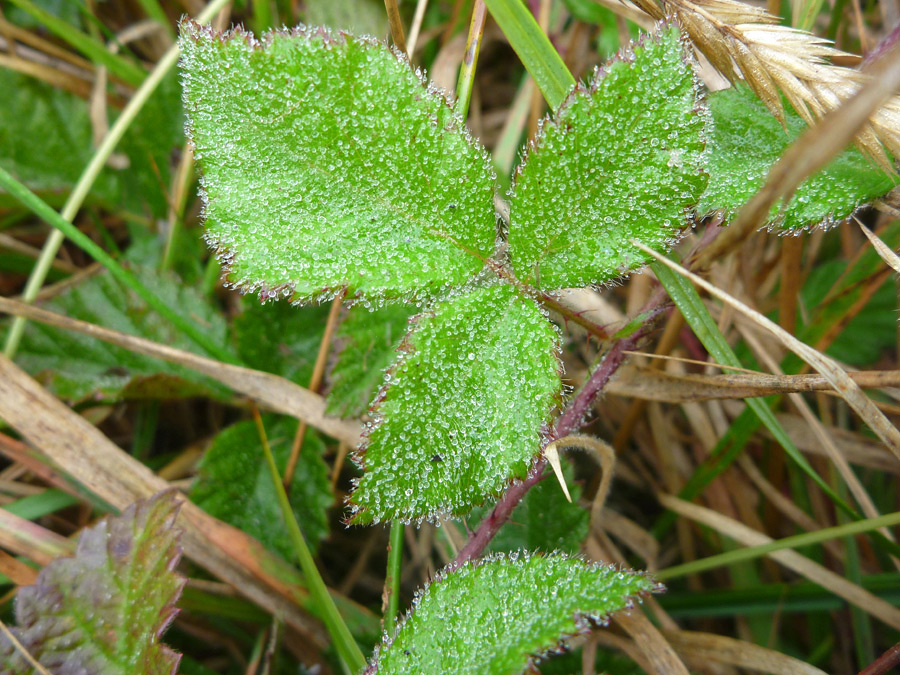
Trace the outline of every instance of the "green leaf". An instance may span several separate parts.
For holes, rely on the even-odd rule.
[[[42,570],[35,585],[19,590],[15,609],[17,624],[11,631],[27,651],[45,668],[56,675],[76,675],[82,673],[103,673],[107,675],[174,675],[180,657],[160,643],[160,636],[177,613],[175,604],[185,581],[173,571],[180,557],[177,529],[173,527],[177,505],[175,491],[167,491],[149,500],[133,504],[119,517],[106,519],[82,532],[74,558],[57,558]],[[14,675],[36,672],[4,634],[0,636],[0,671]]]
[[[268,302],[263,304],[254,296],[244,296],[242,303],[243,311],[233,322],[239,356],[246,366],[279,375],[304,387],[309,386],[329,311],[328,306],[297,307],[284,302]]]
[[[597,72],[589,88],[579,87],[541,131],[518,170],[510,202],[509,246],[512,264],[518,278],[543,289],[578,287],[610,281],[648,262],[648,257],[628,242],[633,238],[657,250],[665,250],[686,224],[688,213],[707,183],[703,170],[704,120],[697,97],[697,85],[677,28],[669,26],[634,46],[634,53],[620,58]]]
[[[787,133],[759,99],[747,87],[740,86],[709,94],[709,104],[714,124],[709,143],[708,169],[710,173],[709,184],[698,205],[698,212],[703,214],[723,210],[727,222],[762,187],[769,169],[780,157],[787,148],[806,128],[805,123],[789,106],[785,106]],[[883,195],[895,186],[893,179],[876,167],[854,147],[839,155],[836,160],[803,183],[782,213],[780,204],[773,207],[768,224],[781,229],[797,229],[821,224],[828,226],[848,217],[861,205]]]
[[[183,82],[192,138],[204,176],[208,238],[230,270],[229,280],[245,291],[259,289],[264,296],[282,294],[301,300],[331,297],[341,288],[366,299],[427,296],[469,279],[481,269],[495,244],[494,177],[486,151],[470,138],[457,114],[441,94],[427,87],[406,62],[375,41],[313,28],[267,34],[260,44],[239,28],[224,35],[184,22],[181,36]]]
[[[327,414],[345,417],[358,417],[366,411],[375,394],[384,381],[384,372],[395,359],[401,340],[407,333],[409,319],[417,311],[413,307],[398,304],[371,311],[363,307],[351,308],[337,331],[339,346],[338,358],[330,375],[331,383],[327,398]]]
[[[244,421],[233,425],[218,434],[207,451],[198,470],[198,477],[191,491],[191,499],[211,515],[244,531],[256,538],[268,549],[291,561],[295,556],[283,521],[271,477],[265,464],[259,434],[253,421]],[[310,548],[314,553],[318,544],[328,533],[327,510],[333,502],[327,466],[321,458],[325,446],[315,432],[307,431],[289,496],[294,513]],[[270,445],[280,472],[284,471],[297,427],[297,421],[289,418],[265,416],[264,420]]]
[[[65,399],[78,401],[90,397],[112,401],[121,399],[182,397],[208,395],[224,398],[230,396],[229,390],[216,382],[185,367],[168,363],[75,332],[29,321],[16,362],[31,374],[40,377],[55,394]],[[120,284],[106,271],[78,284],[44,305],[47,310],[206,356],[214,356],[201,350],[192,340],[151,310],[143,300]],[[220,313],[195,288],[184,286],[174,274],[143,268],[133,270],[142,283],[173,310],[193,323],[199,323],[208,338],[229,351],[227,327]]]
[[[558,646],[560,642],[589,628],[589,620],[602,621],[611,613],[633,605],[635,595],[661,590],[650,578],[637,573],[589,563],[562,555],[537,556],[513,553],[507,557],[501,555],[438,577],[416,601],[411,613],[402,624],[393,641],[387,640],[375,659],[379,674],[436,673],[502,675],[523,672],[535,657]]]
[[[512,478],[523,477],[540,447],[541,429],[547,422],[560,388],[557,333],[531,299],[520,297],[514,287],[504,285],[478,289],[442,302],[413,321],[414,328],[401,347],[401,355],[389,371],[374,406],[376,421],[357,457],[365,472],[352,496],[353,523],[366,523],[395,518],[406,520],[434,518],[441,514],[462,514],[488,496],[500,493]]]
[[[573,480],[574,472],[570,461],[562,461],[562,468],[574,503],[568,502],[555,476],[545,479],[529,490],[517,506],[508,520],[490,542],[486,550],[490,552],[509,552],[521,549],[530,551],[543,552],[559,551],[572,554],[578,553],[588,533],[589,515],[587,510],[577,504],[582,490]],[[468,519],[471,530],[475,531],[478,523],[490,514],[493,506],[480,506],[473,510]]]

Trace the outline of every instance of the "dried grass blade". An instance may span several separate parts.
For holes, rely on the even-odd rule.
[[[869,240],[880,257],[893,269],[900,275],[900,257],[879,237],[875,234],[860,221],[854,218],[865,235]]]
[[[882,444],[876,440],[840,428],[828,426],[827,431],[838,443],[840,450],[852,463],[891,473],[900,473],[900,466]],[[786,433],[799,449],[805,453],[824,456],[824,451],[807,426],[799,416],[781,413],[776,416]],[[769,437],[771,436],[764,429],[762,433]]]
[[[0,546],[14,554],[23,556],[43,566],[47,564],[55,557],[72,553],[74,549],[73,543],[64,537],[39,525],[12,513],[0,507]]]
[[[811,430],[849,489],[863,513],[869,518],[875,518],[881,515],[859,478],[853,471],[845,457],[841,454],[833,440],[826,431],[821,421],[815,416],[804,398],[795,392],[788,395],[795,407]],[[744,339],[764,365],[776,374],[782,374],[778,363],[746,326],[739,325],[739,330]],[[894,541],[893,535],[887,527],[880,530],[890,541]],[[899,562],[894,558],[895,565]]]
[[[772,558],[791,570],[820,585],[836,595],[857,606],[895,629],[900,629],[900,609],[792,550],[778,550],[767,554]],[[669,495],[657,495],[662,505],[684,517],[707,526],[747,546],[758,546],[775,541],[764,534],[752,529],[733,519],[701,506],[690,503]]]
[[[847,403],[878,436],[900,461],[900,433],[841,367],[832,359],[815,350],[785,331],[779,326],[761,314],[689,271],[638,242],[633,241],[634,245],[674,271],[700,286],[711,294],[737,310],[779,339],[782,344],[823,375]]]
[[[630,612],[619,612],[612,619],[633,639],[634,649],[627,652],[649,672],[660,675],[686,675],[690,672],[660,631],[641,610]],[[623,559],[620,552],[607,540],[608,548],[600,542],[605,539],[600,532],[593,530],[587,541],[586,547],[588,555],[591,559],[608,563],[623,564]],[[613,637],[608,632],[602,631],[596,634],[602,638]],[[671,624],[671,619],[666,618],[665,624]]]
[[[104,328],[90,323],[77,320],[6,298],[0,298],[0,311],[16,315],[65,329],[79,332],[133,351],[185,366],[214,379],[270,409],[292,416],[333,437],[354,446],[358,445],[361,429],[360,423],[326,416],[324,398],[283,378],[264,372],[224,363],[138,337]]]
[[[851,56],[834,47],[831,42],[798,28],[778,25],[781,19],[760,8],[730,0],[645,0],[637,5],[655,18],[659,14],[674,15],[700,51],[732,82],[745,81],[765,103],[772,113],[784,123],[780,91],[785,94],[793,107],[810,124],[855,95],[862,84],[868,81],[869,74],[834,64]],[[863,122],[852,127],[841,149],[855,137],[856,144],[888,172],[892,171],[891,164],[881,145],[893,150],[898,144],[898,125],[890,121],[900,100],[894,99],[879,111],[877,104],[863,115]],[[879,56],[892,48],[887,40],[878,52]],[[871,127],[860,129],[866,119],[871,119]]]
[[[169,484],[115,445],[95,427],[50,394],[6,357],[0,356],[0,416],[54,464],[96,495],[118,509],[169,488]],[[186,500],[179,511],[178,522],[184,529],[182,541],[186,554],[198,564],[228,583],[255,603],[273,613],[282,616],[315,645],[322,647],[327,643],[327,636],[321,625],[299,608],[308,604],[308,596],[296,571],[279,558],[269,553],[249,535],[210,516]],[[368,617],[363,609],[344,599],[342,603],[345,609]]]
[[[642,366],[626,365],[620,369],[605,389],[608,394],[645,400],[672,403],[696,402],[710,400],[742,399],[796,392],[833,391],[833,387],[823,376],[815,374],[787,375],[776,375],[765,373],[729,373],[712,375],[671,373]],[[861,388],[900,387],[900,371],[864,371],[846,373]]]
[[[712,662],[722,663],[742,668],[779,675],[824,675],[824,671],[793,657],[745,641],[709,633],[678,630],[663,630],[663,634],[672,646],[681,654],[693,662],[705,664]]]

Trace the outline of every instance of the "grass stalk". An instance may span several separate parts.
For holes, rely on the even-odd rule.
[[[391,524],[389,540],[387,573],[385,583],[386,599],[384,617],[384,630],[389,635],[393,634],[393,629],[399,610],[399,595],[401,575],[404,531],[405,527],[401,521],[395,519]]]
[[[267,439],[262,420],[258,410],[254,407],[254,419],[258,428],[265,458],[283,517],[295,552],[313,601],[318,612],[332,638],[335,647],[346,668],[353,673],[359,672],[366,667],[366,660],[341,616],[317,568],[294,515]]]
[[[539,88],[551,109],[555,111],[563,102],[576,83],[562,59],[525,4],[518,0],[484,0],[487,7]]]
[[[457,85],[457,109],[465,120],[466,119],[475,77],[477,61],[482,42],[487,11],[484,0],[475,0],[467,41],[466,48],[460,70]]]
[[[900,525],[900,511],[870,519],[866,519],[789,537],[758,546],[747,547],[708,557],[657,571],[653,575],[660,580],[665,581],[697,573],[743,561],[755,559],[777,551],[802,547],[820,543],[834,539],[872,532],[881,528]]]

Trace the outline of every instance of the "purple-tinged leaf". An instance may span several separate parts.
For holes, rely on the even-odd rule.
[[[36,584],[20,589],[15,608],[17,626],[10,629],[22,647],[11,644],[8,637],[0,634],[0,672],[18,675],[37,672],[22,653],[23,648],[47,670],[55,675],[81,675],[87,673],[102,673],[106,675],[174,675],[181,657],[159,641],[177,612],[175,602],[180,595],[185,580],[173,571],[181,555],[178,543],[179,530],[173,527],[177,508],[175,492],[169,491],[132,505],[119,517],[105,519],[82,533],[74,557],[54,559],[40,574]]]

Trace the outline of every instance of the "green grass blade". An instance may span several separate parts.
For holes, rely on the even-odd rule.
[[[788,537],[757,546],[743,548],[664,569],[653,574],[659,580],[664,581],[732,564],[736,562],[755,559],[780,550],[794,549],[843,537],[848,537],[900,524],[900,511],[875,518],[861,520],[846,524]]]
[[[525,4],[519,0],[485,0],[486,5],[525,67],[531,75],[553,112],[560,106],[576,83],[562,59]]]
[[[268,466],[284,520],[308,588],[319,613],[331,636],[337,651],[347,668],[353,673],[360,672],[366,665],[366,660],[341,616],[317,568],[294,515],[262,426],[262,420],[257,411],[254,416],[259,430],[266,462]]]
[[[392,635],[399,608],[399,597],[402,563],[403,536],[405,527],[402,521],[394,519],[391,523],[386,581],[387,603],[384,618],[384,630],[388,635]]]
[[[57,489],[49,489],[38,494],[26,496],[11,503],[3,506],[4,510],[27,520],[34,520],[68,507],[80,503],[77,498],[67,493]]]
[[[44,10],[31,0],[11,0],[12,4],[18,7],[29,14],[42,24],[51,32],[67,42],[78,51],[96,64],[104,66],[113,74],[132,86],[139,86],[148,74],[139,66],[108,50],[104,44],[80,31],[65,21]]]
[[[70,239],[95,260],[107,268],[112,276],[148,303],[148,305],[182,331],[210,354],[224,362],[235,363],[234,357],[213,341],[197,326],[179,315],[164,303],[136,278],[133,274],[126,270],[104,250],[7,172],[0,167],[0,186],[40,218]]]

